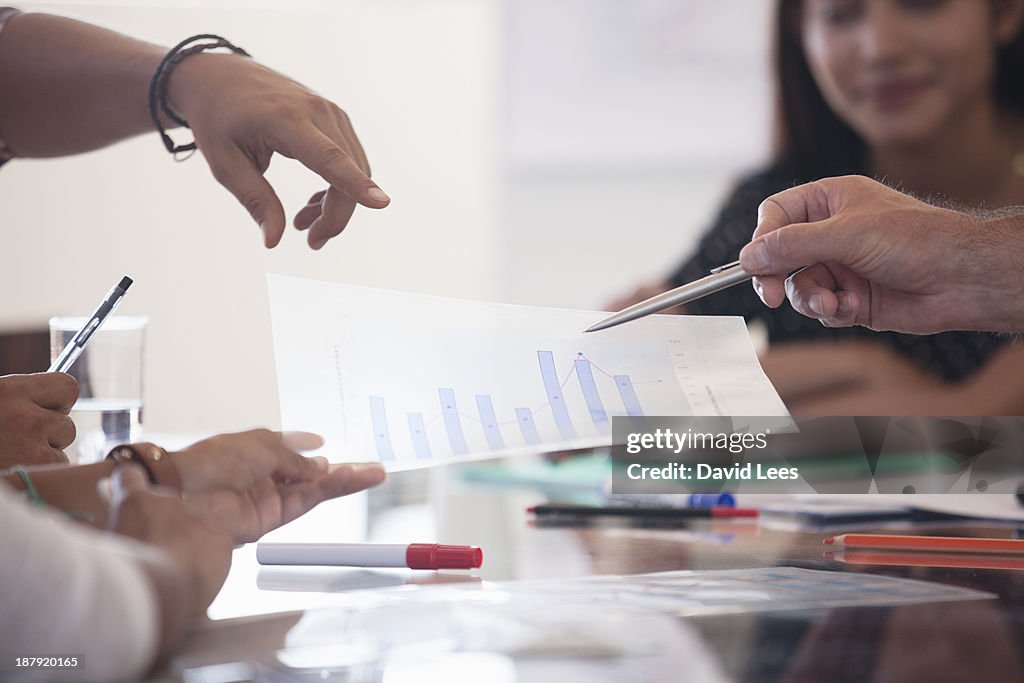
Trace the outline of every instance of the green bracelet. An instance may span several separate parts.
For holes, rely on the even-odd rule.
[[[47,507],[46,503],[40,496],[27,470],[21,466],[16,466],[11,470],[19,476],[25,488],[25,494],[33,504],[39,507]]]
[[[17,466],[11,469],[21,480],[25,488],[24,494],[35,506],[45,508],[49,507],[39,494],[27,470],[21,466]],[[85,512],[72,511],[66,513],[69,518],[90,523],[94,522],[94,517],[91,513]]]

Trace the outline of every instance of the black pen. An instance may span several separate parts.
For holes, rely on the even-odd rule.
[[[86,323],[65,347],[49,368],[48,372],[65,372],[72,366],[84,349],[93,335],[103,324],[107,318],[117,306],[124,295],[133,282],[130,277],[125,276],[111,289]]]
[[[716,507],[706,508],[642,507],[618,506],[592,506],[549,504],[540,504],[527,509],[527,512],[540,516],[582,516],[586,517],[603,516],[655,518],[723,518],[756,517],[759,513],[758,509],[750,508]]]

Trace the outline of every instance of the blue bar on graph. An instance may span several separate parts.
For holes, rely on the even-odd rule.
[[[395,458],[389,433],[384,399],[381,397],[370,396],[370,410],[375,442],[378,455],[380,461],[393,460]]]
[[[562,438],[566,440],[576,438],[576,433],[571,421],[558,379],[556,371],[552,351],[537,351],[542,378],[555,421]]]
[[[505,447],[496,418],[492,400],[489,395],[475,395],[476,402],[481,422],[486,439],[491,449],[496,450],[504,449]]]
[[[596,427],[601,431],[608,431],[608,416],[603,406],[593,373],[590,361],[583,358],[578,358],[574,361],[576,374],[593,421]]]
[[[430,460],[432,455],[427,437],[426,430],[422,413],[407,413],[407,419],[410,435],[417,458]]]
[[[453,453],[459,455],[468,454],[468,448],[464,436],[456,403],[454,390],[449,388],[439,388],[439,394],[443,418]]]
[[[515,411],[517,420],[525,442],[529,444],[539,444],[541,440],[534,421],[532,411],[528,408],[516,408]]]
[[[633,416],[643,416],[644,413],[639,401],[637,395],[628,375],[615,375],[614,379],[628,415]]]

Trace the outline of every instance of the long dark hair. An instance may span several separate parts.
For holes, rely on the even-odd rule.
[[[800,33],[802,0],[779,0],[776,12],[774,34],[774,66],[776,85],[774,136],[774,156],[777,162],[788,166],[801,181],[866,171],[866,146],[860,136],[838,117],[827,103],[814,80],[805,56]],[[1024,113],[1024,30],[1000,50],[997,57],[995,84],[997,102],[1004,107]]]

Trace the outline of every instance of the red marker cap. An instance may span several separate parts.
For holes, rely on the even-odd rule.
[[[470,569],[482,567],[483,555],[480,548],[468,546],[437,544],[421,544],[415,543],[408,546],[406,554],[407,567],[414,569]]]

